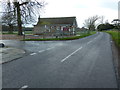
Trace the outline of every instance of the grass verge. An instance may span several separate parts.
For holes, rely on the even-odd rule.
[[[115,41],[116,45],[120,47],[120,31],[105,31],[111,35],[113,40]]]
[[[25,39],[22,41],[53,41],[66,40],[73,40],[78,39],[92,35],[96,33],[97,32],[91,32],[90,34],[86,34],[79,36],[70,37],[58,38],[50,38],[38,39]]]

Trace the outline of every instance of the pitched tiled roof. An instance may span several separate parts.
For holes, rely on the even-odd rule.
[[[72,25],[74,21],[76,22],[76,17],[56,17],[54,18],[40,18],[38,22],[38,24],[71,24]],[[76,23],[76,24],[77,24],[78,23]]]

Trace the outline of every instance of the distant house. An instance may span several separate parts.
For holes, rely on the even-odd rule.
[[[76,34],[76,30],[77,26],[76,17],[58,17],[56,18],[38,18],[38,22],[35,26],[34,24],[34,28],[33,33],[39,35],[43,35],[43,34],[55,36],[70,35],[75,35]]]

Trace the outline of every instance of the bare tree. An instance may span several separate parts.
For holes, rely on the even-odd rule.
[[[34,23],[36,18],[34,18],[38,15],[40,15],[40,12],[41,8],[45,6],[47,4],[43,1],[39,2],[36,0],[13,0],[15,1],[11,0],[8,0],[7,4],[6,2],[6,6],[8,6],[8,3],[12,6],[10,12],[9,10],[10,13],[13,12],[17,19],[18,31],[18,35],[23,35],[22,30],[22,26],[23,24]]]
[[[105,17],[104,16],[100,16],[99,23],[100,24],[104,24],[104,21]]]
[[[11,12],[12,7],[9,1],[10,0],[8,0],[7,7],[8,8],[4,7],[4,10],[7,12],[3,13],[2,18],[2,24],[8,26],[9,26],[9,30],[8,31],[9,33],[13,33],[13,27],[17,22],[16,21],[16,17],[13,12]],[[5,4],[5,6],[6,6],[6,5]]]
[[[89,18],[85,20],[84,25],[86,27],[90,30],[88,31],[95,30],[96,26],[96,22],[100,17],[96,15],[95,16],[89,17]]]

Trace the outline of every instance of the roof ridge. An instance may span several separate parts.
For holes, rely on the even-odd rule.
[[[55,24],[73,24],[74,20],[76,21],[76,17],[75,16],[73,17],[54,17],[46,18],[42,18],[37,22],[41,23],[45,23],[48,24],[46,23]]]
[[[76,16],[73,16],[69,17],[52,17],[40,18],[43,19],[53,19],[64,18],[76,18]]]

